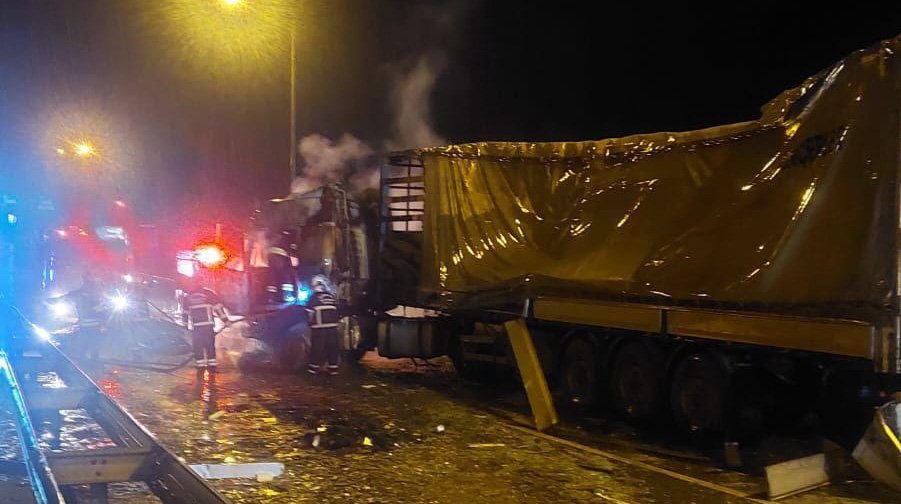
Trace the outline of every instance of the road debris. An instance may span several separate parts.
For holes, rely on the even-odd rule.
[[[192,470],[205,479],[255,478],[259,481],[271,481],[276,477],[282,475],[284,471],[284,464],[276,462],[267,462],[265,463],[243,463],[239,464],[235,463],[221,464],[196,464],[190,466]]]
[[[219,410],[209,415],[208,419],[214,421],[219,419],[227,414],[228,413],[224,410]]]

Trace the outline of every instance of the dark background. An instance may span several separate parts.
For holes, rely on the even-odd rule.
[[[286,3],[298,22],[298,137],[317,132],[334,138],[350,132],[380,151],[391,136],[395,111],[389,98],[395,82],[425,54],[441,68],[430,101],[434,131],[452,143],[485,140],[583,140],[662,130],[683,130],[755,118],[762,103],[847,54],[901,33],[898,9],[855,1],[831,8],[822,2],[799,6],[786,2],[767,6],[733,3],[710,9],[675,3],[665,8],[604,2],[306,0]],[[167,27],[167,10],[186,0],[91,0],[69,1],[25,0],[0,3],[0,191],[100,192],[103,196],[128,198],[146,219],[178,216],[191,209],[213,214],[245,215],[257,201],[288,192],[288,47],[269,48],[282,64],[262,65],[237,77],[198,72],[190,58],[190,46]],[[90,115],[105,133],[111,167],[74,171],[53,161],[45,130],[60,115],[71,121]]]

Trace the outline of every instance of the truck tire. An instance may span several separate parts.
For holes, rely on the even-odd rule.
[[[612,403],[616,413],[631,423],[640,424],[653,423],[659,420],[665,399],[664,378],[664,360],[661,350],[653,343],[638,341],[632,341],[626,343],[617,350],[613,358],[610,383]]]
[[[560,374],[563,396],[566,403],[574,407],[588,409],[596,405],[600,396],[599,385],[598,361],[594,346],[584,339],[579,338],[574,340],[567,345],[561,364]]]
[[[710,351],[698,350],[685,354],[675,368],[672,379],[670,403],[674,422],[679,429],[695,441],[704,443],[720,439],[728,428],[728,410],[729,376],[722,363]]]

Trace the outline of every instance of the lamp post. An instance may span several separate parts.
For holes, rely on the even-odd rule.
[[[289,64],[290,82],[290,154],[289,160],[291,183],[297,177],[296,156],[296,144],[297,138],[296,129],[296,37],[294,24],[292,22],[290,36],[290,60]],[[240,7],[247,0],[221,0],[226,9],[232,9]]]

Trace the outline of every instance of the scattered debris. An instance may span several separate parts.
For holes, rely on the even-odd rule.
[[[809,456],[775,464],[765,467],[765,471],[768,488],[768,495],[770,499],[779,499],[830,484],[830,477],[827,467],[826,457],[823,453]]]
[[[491,448],[503,447],[507,446],[503,443],[473,443],[468,445],[469,448]]]
[[[436,428],[436,432],[440,433],[444,433],[445,431],[445,427],[443,424],[439,424]]]
[[[276,462],[269,462],[265,463],[247,463],[237,464],[233,463],[221,464],[198,464],[190,466],[196,473],[205,479],[253,478],[255,478],[259,481],[271,481],[276,477],[282,475],[284,471],[284,464]]]
[[[362,444],[365,446],[369,446],[369,447],[373,446],[373,443],[370,437],[364,437]]]
[[[853,452],[854,459],[875,479],[901,492],[901,440],[901,400],[894,400],[877,409],[873,421],[856,447]]]
[[[377,387],[377,385],[369,384],[365,384],[361,386],[361,388],[366,389],[372,389]]]
[[[224,410],[219,410],[209,415],[208,419],[214,421],[226,415],[226,411]]]
[[[276,418],[272,417],[267,417],[262,419],[264,423],[269,424],[275,424],[279,421]]]
[[[603,492],[599,491],[595,491],[594,494],[596,496],[607,502],[610,502],[616,504],[626,504],[626,502],[606,495]]]

